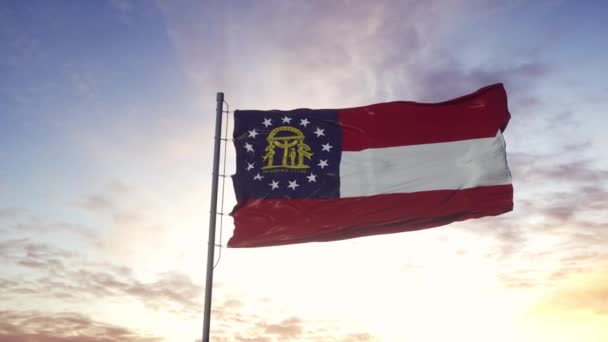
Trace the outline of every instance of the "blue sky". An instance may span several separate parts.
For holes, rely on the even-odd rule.
[[[608,4],[600,1],[343,1],[321,2],[279,1],[167,1],[4,1],[0,8],[0,259],[4,266],[0,275],[0,339],[36,337],[41,341],[71,341],[64,331],[73,331],[84,341],[192,341],[200,337],[204,256],[207,231],[215,92],[224,91],[231,109],[341,108],[394,100],[439,101],[460,96],[492,83],[505,83],[512,119],[505,134],[515,190],[515,210],[510,214],[418,232],[329,243],[248,250],[224,250],[216,276],[213,329],[218,341],[441,341],[447,336],[466,340],[543,341],[603,341],[608,335],[608,307],[604,304],[607,265],[608,194],[607,129],[608,87],[605,82],[608,26],[603,23]],[[234,205],[231,184],[227,183],[225,212]],[[226,218],[222,243],[229,237],[233,222]],[[44,322],[58,328],[45,331]],[[470,320],[452,319],[464,315]]]

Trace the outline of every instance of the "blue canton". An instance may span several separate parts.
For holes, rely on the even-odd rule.
[[[300,199],[311,198],[339,198],[339,176],[341,153],[341,132],[338,122],[338,113],[334,110],[320,110],[298,109],[290,111],[269,111],[243,110],[235,111],[234,143],[236,149],[237,171],[233,178],[238,203],[249,199],[272,198]]]

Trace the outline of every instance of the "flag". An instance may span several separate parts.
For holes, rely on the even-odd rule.
[[[235,228],[228,247],[258,247],[321,241],[332,241],[374,235],[403,232],[435,227],[458,221],[502,214],[513,209],[513,192],[503,133],[510,118],[507,106],[507,97],[503,84],[494,84],[462,97],[439,103],[423,103],[399,101],[345,109],[298,109],[286,111],[236,110],[233,136],[236,152],[236,173],[232,176],[237,202],[232,212]]]

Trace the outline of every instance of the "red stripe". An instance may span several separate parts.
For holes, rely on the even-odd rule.
[[[317,200],[308,199],[298,200],[265,199],[247,201],[232,213],[236,227],[233,236],[228,243],[228,247],[251,247],[272,246],[306,242],[339,240],[365,236],[410,231],[439,226],[463,220],[501,214],[512,210],[513,185],[501,185],[459,190],[443,190],[413,193],[380,195],[367,197]]]
[[[471,94],[445,102],[437,103],[395,102],[378,104],[362,107],[343,109],[339,109],[339,120],[342,127],[342,151],[357,151],[369,148],[374,148],[446,142],[479,138],[494,137],[498,129],[504,130],[510,118],[507,106],[507,98],[505,90],[502,84],[496,84],[481,89]]]

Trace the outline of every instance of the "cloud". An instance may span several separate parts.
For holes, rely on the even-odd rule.
[[[0,285],[6,294],[10,293],[13,299],[25,296],[29,298],[40,297],[47,299],[60,298],[64,301],[79,303],[101,298],[110,298],[129,299],[138,301],[150,308],[158,310],[170,310],[179,314],[190,316],[198,314],[202,295],[202,286],[193,282],[188,276],[177,272],[167,272],[157,275],[155,280],[144,282],[137,280],[130,269],[126,267],[86,262],[82,255],[66,251],[46,244],[34,243],[26,238],[0,241],[0,261],[5,265],[10,265],[26,270],[29,276],[19,281],[8,279],[0,279]]]
[[[608,223],[608,218],[603,215],[605,204],[608,200],[608,170],[595,167],[593,160],[573,160],[561,161],[557,158],[549,156],[532,156],[527,164],[517,163],[518,168],[514,170],[514,174],[521,179],[522,186],[531,188],[535,200],[530,202],[534,209],[533,214],[537,214],[547,219],[549,224],[558,227],[568,224],[583,227],[588,226],[588,216],[597,216],[596,222],[602,222],[602,215]],[[585,149],[586,144],[575,146],[567,146],[564,152],[572,151],[579,153]]]
[[[277,324],[269,324],[264,326],[263,329],[264,333],[268,334],[275,335],[281,340],[286,340],[298,337],[304,330],[302,324],[302,320],[296,317],[292,317],[281,322]]]
[[[166,249],[170,242],[167,238],[176,238],[168,228],[169,224],[174,229],[179,215],[169,212],[172,208],[177,206],[177,202],[172,202],[171,207],[167,208],[167,201],[163,198],[153,195],[148,197],[146,190],[139,190],[135,187],[119,181],[112,181],[103,185],[100,190],[83,195],[71,204],[77,208],[82,210],[88,219],[98,222],[95,238],[90,241],[99,252],[109,254],[122,262],[132,265],[134,259],[142,258],[143,252],[154,248],[157,252],[146,257],[145,263],[150,264],[151,257],[163,259],[160,250]],[[155,191],[161,193],[165,191],[155,187]],[[137,245],[132,241],[138,241]]]
[[[491,239],[492,247],[488,249],[485,258],[492,260],[497,266],[498,279],[503,286],[514,289],[523,290],[538,288],[552,288],[555,282],[593,269],[608,259],[605,245],[608,240],[608,216],[605,211],[608,200],[608,171],[597,164],[595,160],[588,157],[594,146],[588,141],[574,142],[566,141],[549,151],[531,151],[509,153],[509,160],[514,182],[514,211],[509,214],[462,223],[457,226],[480,237]]]
[[[606,264],[596,265],[594,270],[581,271],[575,274],[570,274],[565,277],[560,277],[556,285],[554,290],[547,294],[536,306],[554,311],[587,312],[608,317],[608,276]]]
[[[124,197],[122,201],[118,200],[116,196],[100,194],[94,194],[92,195],[88,195],[79,201],[78,206],[92,213],[110,217],[116,225],[122,225],[135,224],[143,221],[143,216],[141,210],[136,209],[124,203]]]
[[[553,163],[548,163],[546,159],[541,156],[536,156],[537,162],[520,171],[522,176],[528,181],[560,182],[567,182],[568,184],[601,185],[608,179],[608,170],[605,170],[592,167],[593,160],[573,160],[557,164]]]
[[[540,100],[525,94],[531,89],[534,83],[547,76],[550,72],[550,67],[538,61],[500,66],[492,68],[480,66],[469,70],[454,59],[442,65],[431,68],[418,68],[413,74],[416,86],[420,89],[418,96],[426,100],[433,101],[449,99],[456,96],[466,94],[482,86],[500,82],[505,83],[511,99],[523,96],[522,101],[526,104],[537,104]]]
[[[530,90],[536,82],[551,73],[549,66],[533,58],[496,64],[493,59],[483,60],[476,66],[465,65],[460,52],[466,47],[457,50],[445,47],[456,27],[463,18],[469,18],[471,14],[484,15],[502,6],[486,6],[482,3],[457,3],[450,1],[384,1],[380,2],[348,1],[348,6],[343,2],[290,2],[272,1],[265,6],[252,6],[218,3],[206,9],[194,7],[191,13],[183,13],[168,5],[161,5],[171,37],[189,75],[204,89],[210,84],[222,89],[230,89],[229,98],[249,106],[342,106],[363,105],[370,101],[415,99],[420,101],[441,100],[465,94],[490,83],[504,82],[512,87],[511,91],[530,103],[537,102]],[[308,98],[315,102],[303,104],[295,99]],[[192,13],[206,13],[204,21]],[[247,51],[248,59],[235,58]],[[196,40],[210,45],[192,44]],[[288,83],[289,91],[283,91]]]
[[[105,183],[102,191],[82,196],[76,203],[77,206],[86,210],[93,212],[99,212],[101,213],[114,212],[115,217],[126,211],[122,206],[124,206],[122,202],[126,202],[124,198],[135,194],[135,189],[127,185],[123,182],[116,179],[110,181]]]
[[[116,10],[121,14],[129,14],[132,12],[133,8],[133,4],[131,0],[110,0],[109,4],[112,8]]]
[[[5,220],[9,220],[17,218],[18,215],[21,214],[21,210],[16,208],[12,208],[8,207],[10,208],[0,208],[0,221]]]
[[[358,341],[363,342],[371,341],[375,340],[371,337],[373,336],[367,333],[359,333],[357,334],[351,334],[347,336],[342,340],[345,342],[354,342]]]
[[[32,211],[20,208],[0,208],[0,228],[9,233],[7,236],[29,237],[34,236],[38,239],[42,239],[42,237],[55,236],[60,236],[78,237],[88,242],[94,242],[96,239],[96,235],[91,228],[85,225],[51,219],[43,217]]]
[[[35,263],[44,261],[53,260],[57,258],[62,259],[71,257],[72,253],[51,246],[46,244],[32,242],[26,238],[22,238],[18,239],[12,239],[0,241],[0,258],[10,262],[25,262],[30,261]]]
[[[246,306],[239,300],[229,296],[214,304],[212,313],[213,321],[211,334],[214,340],[221,341],[256,342],[297,341],[345,341],[369,341],[379,341],[372,335],[365,332],[352,332],[336,326],[334,322],[309,320],[296,316],[272,320],[266,315],[260,314],[267,302],[259,302],[255,312],[248,311]]]
[[[32,341],[43,342],[159,342],[163,339],[142,335],[129,329],[95,321],[81,314],[69,312],[55,313],[44,313],[37,311],[0,311],[0,340],[7,342],[27,342]]]
[[[102,195],[89,195],[84,198],[80,204],[84,208],[88,210],[95,211],[101,211],[112,210],[113,206],[112,202],[107,198]]]
[[[28,28],[19,21],[21,17],[18,9],[13,6],[3,6],[0,10],[0,40],[7,45],[6,52],[0,60],[0,67],[18,68],[22,68],[26,67],[23,61],[32,62],[37,61],[45,56],[45,51],[42,47],[43,45],[40,39]],[[25,7],[34,13],[36,9]]]
[[[235,339],[238,342],[273,342],[273,339],[272,339],[268,337],[250,337],[236,336]]]

